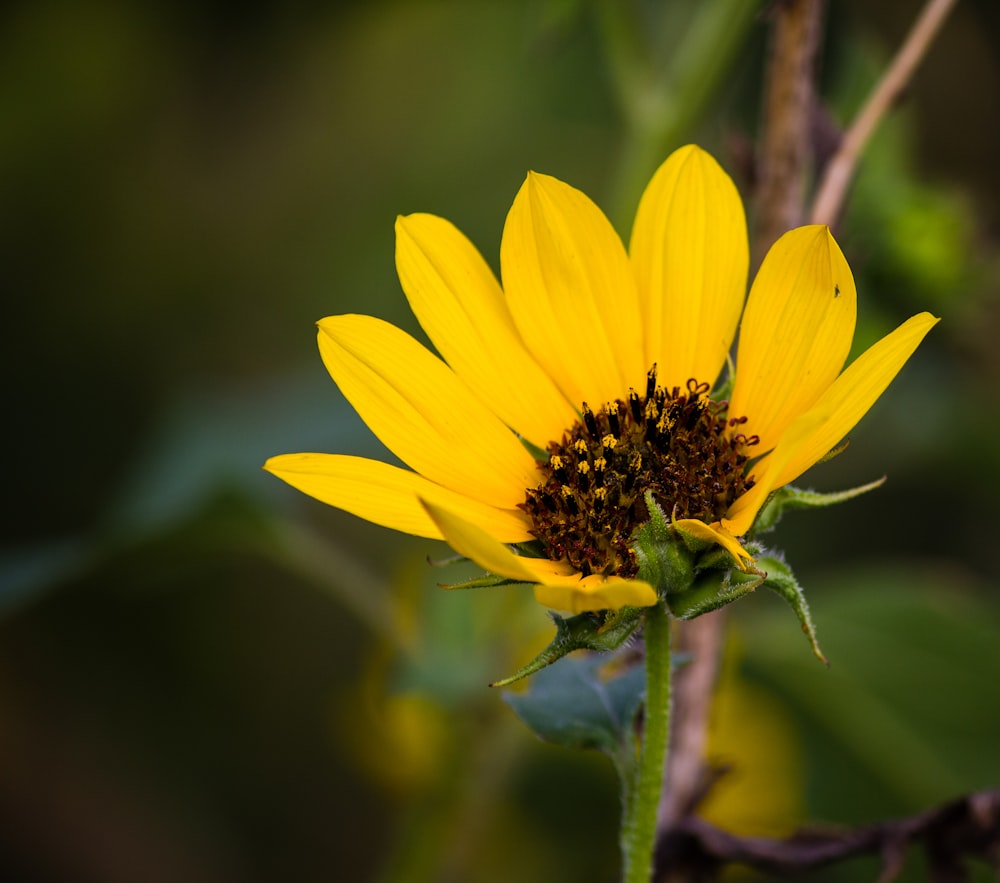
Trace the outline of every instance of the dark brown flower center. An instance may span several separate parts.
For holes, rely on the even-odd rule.
[[[709,385],[689,379],[685,390],[675,387],[669,391],[657,385],[655,365],[648,375],[644,397],[630,389],[627,401],[617,400],[595,412],[583,403],[581,420],[567,430],[561,441],[548,444],[549,461],[538,465],[543,478],[537,487],[527,490],[522,508],[532,519],[532,534],[542,543],[549,558],[568,561],[583,574],[634,576],[639,568],[631,544],[634,531],[650,518],[644,498],[647,490],[669,517],[699,519],[707,523],[720,520],[734,500],[755,484],[747,474],[748,450],[758,439],[734,431],[746,417],[727,418],[728,402],[708,400]]]

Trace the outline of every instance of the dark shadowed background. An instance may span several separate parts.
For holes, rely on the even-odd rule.
[[[549,624],[526,590],[444,594],[425,558],[444,548],[364,524],[295,493],[258,468],[270,454],[310,450],[379,455],[379,447],[330,382],[316,352],[313,322],[333,312],[371,312],[418,333],[394,275],[392,226],[395,214],[426,210],[454,220],[496,266],[504,215],[528,168],[556,175],[610,206],[624,139],[597,13],[588,2],[171,3],[15,2],[0,13],[0,371],[4,377],[3,530],[0,540],[0,879],[17,881],[277,883],[281,881],[612,881],[616,876],[618,795],[609,763],[536,743],[487,682],[515,670],[547,641]],[[839,508],[789,517],[776,536],[808,592],[830,670],[813,660],[792,616],[774,597],[748,597],[734,608],[711,750],[732,767],[706,811],[736,831],[780,833],[803,821],[848,824],[917,811],[972,789],[1000,786],[1000,604],[997,555],[1000,220],[1000,9],[990,0],[964,0],[867,155],[838,235],[858,278],[860,349],[923,308],[944,319],[852,438],[848,453],[808,474],[805,484],[830,491],[889,474],[885,488]],[[916,1],[830,3],[819,77],[834,120],[848,121],[917,13]],[[683,137],[710,148],[753,200],[746,146],[757,136],[768,20],[755,17]],[[663,56],[677,51],[697,3],[671,2]],[[861,862],[811,879],[870,879],[873,868]]]

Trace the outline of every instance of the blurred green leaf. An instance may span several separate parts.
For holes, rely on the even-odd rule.
[[[853,819],[913,811],[996,782],[995,734],[1000,728],[1000,707],[993,699],[1000,676],[1000,655],[995,650],[1000,621],[988,597],[974,592],[967,578],[954,569],[898,566],[845,572],[835,580],[818,581],[811,587],[812,615],[822,628],[830,669],[803,664],[799,640],[791,633],[783,616],[766,611],[761,604],[740,606],[751,627],[739,630],[746,668],[754,677],[772,685],[800,714],[809,730],[809,743],[819,759],[813,783],[819,815]],[[828,764],[840,772],[831,776]]]
[[[860,277],[858,289],[888,298],[904,310],[925,309],[952,317],[973,307],[977,279],[984,271],[984,261],[977,255],[973,205],[965,195],[920,170],[920,130],[911,106],[902,106],[884,119],[866,148],[846,208],[842,230],[855,274]],[[853,56],[853,64],[843,66],[831,100],[842,109],[839,115],[848,119],[871,84],[884,68],[885,58],[868,46],[860,46]],[[878,317],[871,312],[874,303],[869,298],[854,352],[866,347],[894,321],[888,317]],[[883,325],[880,331],[873,319]]]
[[[584,656],[564,659],[535,675],[526,694],[505,694],[505,699],[522,721],[544,740],[570,748],[596,748],[616,758],[633,737],[633,722],[641,704],[645,685],[645,672],[641,666],[635,666],[616,676],[608,678],[602,677],[602,668],[608,661],[606,656],[591,654]]]

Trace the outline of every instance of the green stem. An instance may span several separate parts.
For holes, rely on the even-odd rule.
[[[644,624],[646,687],[643,734],[639,759],[631,787],[627,788],[621,841],[624,861],[623,883],[650,883],[657,824],[657,815],[662,788],[669,732],[671,689],[671,617],[663,601],[647,610]]]

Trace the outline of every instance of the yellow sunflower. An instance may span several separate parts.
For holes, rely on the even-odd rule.
[[[641,198],[628,251],[600,209],[585,194],[550,176],[529,172],[508,214],[499,251],[503,288],[475,247],[449,221],[424,213],[397,218],[396,263],[402,289],[441,359],[400,329],[373,316],[339,315],[318,322],[320,354],[334,381],[371,430],[409,469],[349,455],[306,453],[272,457],[264,468],[310,496],[388,528],[441,540],[491,573],[534,584],[536,599],[545,606],[577,612],[654,604],[657,592],[641,579],[631,541],[648,516],[646,493],[687,533],[724,547],[742,567],[751,558],[741,543],[770,494],[798,477],[830,451],[872,406],[938,319],[925,312],[909,319],[842,370],[853,340],[857,295],[850,268],[827,226],[806,226],[788,232],[768,251],[744,304],[749,257],[744,210],[733,182],[710,155],[691,144],[674,152],[655,173]],[[728,402],[711,396],[731,348],[742,313],[735,373]]]

